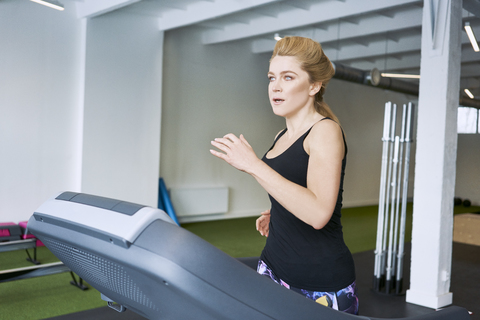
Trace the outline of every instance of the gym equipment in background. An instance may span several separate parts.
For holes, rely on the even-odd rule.
[[[396,134],[397,112],[397,105],[387,101],[385,109],[383,135],[382,139],[383,143],[378,215],[373,286],[374,290],[378,292],[383,291],[390,294],[394,288],[394,294],[401,294],[403,287],[403,264],[408,185],[410,150],[413,132],[414,104],[403,105],[400,137]]]
[[[325,307],[277,284],[188,231],[179,226],[164,212],[158,209],[112,199],[72,192],[64,192],[41,205],[29,220],[28,229],[37,237],[66,265],[99,291],[110,307],[120,312],[129,309],[149,319],[230,319],[237,320],[254,319],[258,320],[269,319],[287,320],[296,319],[326,319],[339,320],[372,319],[364,316],[356,316]],[[434,313],[436,319],[469,319],[468,310],[458,307],[450,307]],[[433,318],[427,314],[425,318],[415,316],[416,320]]]
[[[31,278],[48,275],[66,272],[70,272],[72,279],[71,284],[83,290],[87,290],[87,287],[83,285],[83,280],[80,278],[78,282],[73,272],[61,262],[57,262],[45,264],[41,264],[37,259],[37,246],[43,246],[43,243],[42,243],[26,230],[27,221],[23,221],[17,224],[11,222],[7,223],[0,223],[0,253],[25,249],[27,256],[26,260],[34,264],[34,266],[30,266],[4,270],[0,270],[0,283]],[[29,253],[28,249],[33,249],[33,258]]]

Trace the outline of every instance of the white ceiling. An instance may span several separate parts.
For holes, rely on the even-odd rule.
[[[365,70],[377,69],[390,72],[419,74],[420,62],[422,9],[423,0],[69,0],[76,1],[78,17],[93,17],[115,10],[141,15],[158,17],[159,30],[166,31],[186,26],[197,26],[202,28],[202,42],[207,45],[244,40],[249,42],[253,53],[272,52],[275,42],[274,35],[296,35],[309,37],[319,41],[332,61],[358,69]],[[480,53],[475,53],[464,31],[462,31],[462,55],[461,88],[467,88],[480,97]],[[480,19],[474,15],[480,16],[480,0],[463,0],[463,13],[464,21],[470,21],[476,35],[480,36]]]

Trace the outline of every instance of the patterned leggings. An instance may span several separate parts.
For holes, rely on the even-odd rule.
[[[355,281],[349,286],[336,292],[328,292],[312,291],[293,287],[288,284],[276,276],[270,268],[266,264],[263,260],[259,260],[257,268],[257,273],[268,277],[275,282],[291,290],[301,294],[307,298],[315,301],[320,304],[330,307],[337,310],[357,315],[358,313],[358,299],[356,295],[356,285]]]

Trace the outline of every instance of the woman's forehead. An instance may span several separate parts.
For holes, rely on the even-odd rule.
[[[270,72],[279,73],[284,71],[288,71],[288,70],[297,72],[299,71],[303,71],[301,68],[300,64],[296,58],[292,56],[276,56],[270,60]]]

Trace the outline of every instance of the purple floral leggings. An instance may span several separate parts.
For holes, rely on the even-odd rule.
[[[259,260],[257,268],[257,273],[268,277],[275,282],[291,290],[301,294],[307,298],[315,301],[320,304],[330,307],[337,310],[357,315],[358,313],[358,299],[356,295],[356,285],[355,280],[352,284],[345,288],[335,292],[327,292],[313,291],[292,287],[281,279],[277,277],[264,261]]]

